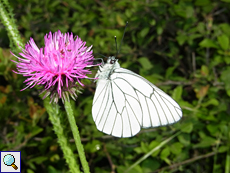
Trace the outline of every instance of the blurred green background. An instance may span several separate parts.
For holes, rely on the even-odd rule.
[[[106,56],[115,55],[116,51],[114,36],[117,36],[119,47],[126,21],[129,22],[118,59],[122,67],[127,68],[143,76],[170,95],[178,102],[183,111],[183,118],[179,123],[165,127],[144,129],[137,135],[131,138],[120,139],[103,134],[97,130],[92,118],[91,110],[93,97],[95,90],[95,82],[88,80],[84,80],[85,87],[83,92],[78,98],[76,102],[71,101],[86,153],[87,158],[92,173],[121,173],[141,157],[164,140],[169,138],[178,131],[182,132],[162,148],[152,154],[129,172],[136,173],[172,172],[195,173],[230,173],[230,66],[230,49],[229,45],[230,33],[230,0],[217,1],[213,0],[147,0],[143,1],[127,0],[114,1],[106,0],[86,0],[82,1],[66,0],[29,0],[10,0],[9,2],[13,9],[20,34],[25,44],[31,36],[39,47],[44,46],[43,36],[50,31],[72,32],[87,42],[87,46],[93,45],[95,58],[102,58],[95,53],[100,53]],[[19,91],[26,86],[23,82],[25,78],[12,72],[16,66],[10,59],[17,59],[10,54],[9,46],[10,42],[4,27],[0,22],[0,150],[16,150],[22,152],[22,173],[64,173],[69,171],[64,159],[42,101],[36,88]],[[62,122],[70,141],[70,145],[77,155],[76,148],[64,113]],[[92,77],[98,69],[94,68]]]

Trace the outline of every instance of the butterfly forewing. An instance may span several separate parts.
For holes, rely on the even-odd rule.
[[[142,106],[143,111],[147,111],[151,112],[150,110],[154,107],[148,105],[147,101],[146,103],[146,98],[149,98],[152,102],[154,106],[156,109],[155,113],[158,113],[163,121],[162,124],[158,124],[161,125],[170,124],[175,122],[179,120],[182,116],[182,112],[180,106],[169,96],[164,92],[148,81],[144,78],[126,69],[121,68],[114,70],[114,73],[118,73],[122,74],[123,79],[126,80],[135,91],[136,94],[138,94],[139,101]],[[174,118],[175,119],[170,118],[170,113]],[[156,118],[156,116],[153,117]],[[148,108],[145,107],[147,106]]]

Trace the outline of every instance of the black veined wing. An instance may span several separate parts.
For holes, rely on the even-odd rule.
[[[121,68],[115,57],[109,57],[106,64],[100,67],[96,76],[98,77],[96,90],[93,102],[92,112],[93,118],[98,129],[104,133],[118,137],[131,137],[138,133],[142,127],[144,128],[161,126],[174,123],[180,120],[182,116],[182,111],[179,105],[169,96],[146,79],[135,73],[127,69]]]

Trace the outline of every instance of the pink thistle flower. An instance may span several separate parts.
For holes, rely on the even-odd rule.
[[[78,36],[74,37],[72,33],[71,34],[67,33],[63,34],[59,30],[52,34],[51,32],[44,37],[45,47],[39,49],[32,38],[30,38],[30,41],[25,45],[25,49],[21,48],[23,53],[19,53],[23,58],[13,55],[18,58],[19,62],[15,62],[17,67],[17,72],[13,71],[16,73],[28,77],[24,82],[28,86],[20,91],[33,87],[36,85],[44,87],[41,93],[46,92],[43,99],[50,95],[51,99],[51,103],[53,100],[56,104],[59,98],[61,98],[63,102],[67,99],[69,102],[69,95],[75,100],[77,97],[76,92],[79,92],[79,88],[77,84],[78,82],[81,86],[85,86],[80,82],[80,79],[87,78],[86,74],[91,74],[91,70],[85,68],[93,66],[93,62],[94,58],[92,54],[94,52],[91,50],[92,46],[88,47],[85,46],[86,42],[83,42]]]

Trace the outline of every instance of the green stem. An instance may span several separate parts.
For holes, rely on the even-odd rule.
[[[49,119],[51,122],[53,126],[53,129],[56,134],[58,138],[58,142],[63,152],[65,160],[68,165],[71,173],[80,173],[80,171],[78,163],[76,163],[76,160],[73,152],[69,146],[68,143],[68,141],[64,134],[64,129],[61,123],[61,118],[60,120],[61,115],[59,111],[59,108],[57,104],[51,104],[49,103],[49,99],[45,99],[44,101],[44,105],[49,115]]]
[[[74,138],[75,142],[82,165],[84,172],[85,173],[90,173],[88,163],[86,159],[83,146],[81,142],[81,140],[76,122],[74,117],[72,108],[70,102],[66,101],[65,102],[65,109],[67,113],[68,118],[71,128]]]
[[[19,46],[23,47],[23,45],[24,45],[22,41],[18,30],[15,21],[14,23],[14,19],[11,18],[6,9],[4,6],[4,4],[5,3],[9,4],[8,3],[7,0],[4,0],[4,3],[2,1],[0,0],[0,18],[6,29],[9,37],[10,41],[12,41],[16,47],[16,48],[20,50]],[[10,8],[9,5],[8,8]],[[13,16],[13,15],[14,14],[10,15]]]

